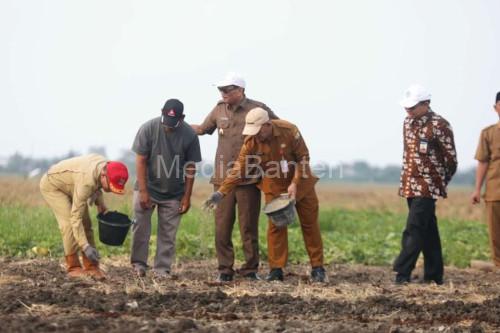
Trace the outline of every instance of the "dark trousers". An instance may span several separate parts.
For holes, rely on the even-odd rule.
[[[442,278],[444,272],[441,245],[435,212],[435,200],[431,198],[417,197],[407,199],[409,210],[406,227],[403,233],[402,240],[402,248],[400,253],[394,263],[393,269],[401,275],[410,276],[412,271],[415,267],[420,252],[422,252],[424,257],[424,278],[429,280]]]
[[[234,263],[234,250],[232,240],[232,234],[236,216],[236,208],[237,206],[239,226],[245,260],[239,272],[242,275],[258,271],[259,261],[258,232],[258,225],[261,202],[261,192],[254,184],[238,186],[232,191],[226,195],[218,205],[215,212],[215,244],[218,263],[218,269],[220,273],[233,275],[234,271],[233,267]],[[218,190],[217,185],[214,190]]]

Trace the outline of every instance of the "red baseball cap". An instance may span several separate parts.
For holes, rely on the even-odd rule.
[[[114,193],[120,194],[124,194],[124,188],[126,183],[128,179],[128,171],[126,165],[121,162],[115,161],[108,161],[107,164],[107,175],[109,182],[110,190]]]

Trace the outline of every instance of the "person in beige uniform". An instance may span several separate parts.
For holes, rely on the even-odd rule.
[[[52,166],[42,178],[40,182],[40,192],[52,210],[57,220],[62,237],[68,276],[73,277],[90,276],[100,280],[105,279],[105,274],[99,269],[99,254],[96,249],[88,208],[88,202],[95,203],[99,212],[106,212],[106,207],[103,200],[102,191],[123,194],[125,184],[128,179],[128,172],[126,167],[122,162],[108,161],[102,156],[95,154],[91,154],[64,160]],[[78,251],[82,251],[83,270],[78,255]]]
[[[240,233],[245,258],[245,262],[238,271],[239,275],[249,279],[258,279],[257,273],[259,264],[258,229],[258,222],[260,210],[261,196],[260,191],[256,186],[259,177],[247,177],[222,199],[215,212],[215,245],[218,262],[218,269],[219,273],[218,280],[224,282],[233,280],[234,270],[234,252],[232,240],[232,234],[237,209]],[[214,174],[210,181],[214,186],[214,190],[217,190],[224,180],[238,156],[244,140],[242,133],[245,125],[245,117],[250,110],[256,107],[260,107],[267,111],[270,119],[277,119],[276,115],[263,103],[247,98],[245,94],[246,83],[242,77],[235,73],[228,73],[224,79],[216,84],[222,98],[208,115],[201,125],[191,125],[198,135],[211,134],[217,130],[218,142],[214,166]]]
[[[496,267],[500,267],[500,120],[499,122],[483,129],[481,133],[480,138],[475,157],[478,162],[476,177],[475,191],[471,194],[471,200],[472,204],[480,204],[481,189],[484,181],[486,178],[486,189],[484,195],[484,200],[486,204],[487,215],[491,252],[493,262]],[[500,119],[500,92],[497,92],[494,108]]]

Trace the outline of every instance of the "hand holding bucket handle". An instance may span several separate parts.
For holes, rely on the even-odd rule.
[[[284,199],[289,199],[291,204],[295,205],[296,202],[295,197],[295,196],[292,198],[289,193],[282,193],[281,192],[280,197]]]

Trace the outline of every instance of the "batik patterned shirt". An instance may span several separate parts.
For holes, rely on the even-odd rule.
[[[447,186],[456,171],[457,165],[457,156],[455,148],[453,132],[451,126],[445,119],[431,111],[418,118],[407,117],[404,122],[403,130],[404,144],[403,164],[401,173],[399,194],[404,197],[408,198],[415,197],[428,197],[436,199],[439,197],[447,198]]]

